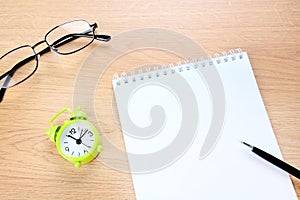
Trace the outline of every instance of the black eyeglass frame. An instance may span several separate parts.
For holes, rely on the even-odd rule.
[[[95,35],[95,30],[99,26],[95,23],[91,24],[84,20],[73,20],[56,26],[49,31],[45,35],[44,40],[40,41],[32,46],[30,45],[23,45],[11,50],[0,57],[0,61],[6,56],[13,52],[22,48],[28,47],[32,49],[33,55],[28,57],[23,60],[19,62],[8,71],[0,76],[0,81],[6,77],[7,77],[1,87],[0,92],[0,102],[2,102],[5,93],[7,88],[14,87],[22,83],[31,77],[38,69],[39,57],[48,52],[52,50],[57,53],[63,55],[67,55],[75,53],[85,48],[91,44],[95,39],[100,41],[107,42],[111,40],[111,36],[107,35]],[[87,31],[83,33],[73,34],[68,34],[57,40],[50,45],[47,40],[48,35],[56,29],[68,23],[75,22],[77,21],[83,21],[90,25],[91,30],[87,30]],[[36,60],[36,65],[34,69],[27,77],[10,87],[6,87],[9,83],[15,72],[27,63],[34,59]],[[57,51],[57,48],[80,37],[88,37],[93,39],[88,43],[82,47],[73,51],[67,52],[66,53]],[[35,50],[36,47],[43,43],[45,43],[49,46],[37,53]]]

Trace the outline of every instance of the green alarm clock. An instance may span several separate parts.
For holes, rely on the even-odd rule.
[[[56,145],[57,149],[61,156],[75,165],[75,167],[79,167],[83,164],[89,163],[102,151],[102,147],[100,138],[99,134],[94,126],[88,121],[85,113],[81,110],[78,106],[74,112],[69,108],[65,108],[60,111],[55,115],[54,115],[50,121],[50,129],[46,130],[46,134],[48,134],[50,138]],[[70,120],[65,121],[63,125],[61,126],[56,125],[55,127],[52,122],[60,115],[65,112],[71,112]]]

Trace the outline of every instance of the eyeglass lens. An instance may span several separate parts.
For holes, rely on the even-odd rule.
[[[1,59],[0,66],[0,74],[3,74],[11,69],[13,67],[18,65],[16,64],[20,64],[20,61],[24,61],[24,58],[28,58],[28,62],[23,62],[22,67],[21,67],[14,71],[6,77],[1,80],[0,83],[1,88],[8,88],[12,87],[25,79],[30,76],[35,70],[37,66],[37,61],[34,56],[36,56],[34,51],[31,47],[27,46],[22,47],[18,48],[11,52]],[[11,79],[7,79],[7,77],[12,77]]]
[[[45,38],[46,41],[49,45],[54,47],[58,53],[66,54],[69,53],[76,51],[86,46],[92,42],[94,38],[93,36],[91,37],[80,37],[80,34],[86,34],[88,33],[93,34],[93,29],[89,24],[89,23],[83,20],[78,20],[74,21],[68,22],[58,26],[47,34]],[[73,41],[64,43],[64,41],[69,40],[71,39]],[[63,44],[64,45],[60,45],[58,44]]]

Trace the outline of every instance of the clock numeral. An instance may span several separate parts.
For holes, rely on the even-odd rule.
[[[93,137],[93,133],[90,131],[89,130],[88,135],[91,137]]]
[[[74,152],[73,150],[71,156],[72,154],[73,156]]]
[[[84,154],[88,153],[88,152],[85,148],[84,150]]]
[[[68,132],[72,135],[76,133],[76,132],[75,128],[70,128],[72,129]]]
[[[69,147],[65,147],[65,151],[68,151],[69,153]]]
[[[80,152],[78,152],[78,156],[80,156]]]

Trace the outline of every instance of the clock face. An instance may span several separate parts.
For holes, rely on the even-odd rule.
[[[60,140],[60,144],[62,152],[66,155],[72,157],[80,157],[85,155],[93,148],[95,141],[95,134],[98,134],[93,132],[90,126],[82,122],[80,122],[72,124],[65,128],[61,135]]]

